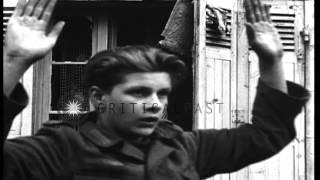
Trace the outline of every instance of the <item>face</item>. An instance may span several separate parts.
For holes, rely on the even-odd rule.
[[[154,73],[131,73],[124,76],[124,81],[121,83],[114,86],[111,92],[103,94],[102,98],[102,102],[107,105],[104,112],[100,112],[103,118],[102,123],[105,129],[121,136],[129,138],[145,136],[151,135],[163,114],[163,111],[168,102],[168,96],[171,91],[171,79],[168,73],[162,72],[158,72]]]

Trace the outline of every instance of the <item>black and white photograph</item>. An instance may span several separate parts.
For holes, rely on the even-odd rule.
[[[2,149],[3,151],[3,180],[305,180],[315,180],[315,99],[314,15],[315,0],[3,0],[3,117]]]

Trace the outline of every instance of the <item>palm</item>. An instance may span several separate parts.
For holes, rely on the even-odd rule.
[[[249,42],[251,46],[256,52],[259,55],[266,58],[271,57],[281,57],[283,53],[283,48],[278,34],[276,30],[270,23],[266,22],[258,22],[256,23],[255,23],[251,26],[252,30],[251,34],[249,38]]]
[[[261,60],[266,62],[271,59],[281,59],[283,53],[283,49],[279,35],[277,31],[273,25],[272,26],[272,21],[270,17],[269,9],[268,5],[263,4],[258,0],[245,0],[244,5],[246,10],[247,28],[247,32],[249,43],[254,51],[260,56]]]
[[[16,63],[21,63],[27,65],[29,65],[40,59],[48,53],[55,44],[58,37],[61,32],[64,25],[62,21],[57,23],[51,28],[49,28],[49,22],[51,18],[53,10],[57,0],[34,0],[26,2],[26,0],[19,0],[16,7],[14,12],[8,23],[8,29],[5,38],[4,55],[11,57],[11,62],[17,59]]]
[[[33,17],[14,17],[9,20],[8,26],[8,30],[6,36],[6,42],[7,51],[8,55],[11,55],[25,57],[28,59],[32,57],[40,57],[45,55],[54,45],[57,37],[51,36],[47,36],[45,32],[46,32],[46,22],[42,20],[38,20],[37,18]]]

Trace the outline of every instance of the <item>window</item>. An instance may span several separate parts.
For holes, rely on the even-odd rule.
[[[51,88],[51,104],[49,114],[49,120],[70,120],[75,123],[80,118],[79,114],[84,113],[89,111],[88,95],[85,88],[84,79],[84,67],[88,59],[91,55],[92,43],[92,24],[90,18],[86,17],[77,16],[73,17],[61,17],[58,19],[64,20],[66,24],[62,33],[59,38],[57,43],[52,52],[52,65]]]

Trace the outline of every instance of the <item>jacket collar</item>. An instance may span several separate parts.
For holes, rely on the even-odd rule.
[[[86,137],[95,144],[101,147],[107,148],[115,145],[122,142],[122,143],[126,141],[121,138],[110,134],[109,134],[96,124],[97,117],[97,113],[94,111],[92,111],[83,116],[80,121],[80,129],[79,129],[81,134]],[[184,131],[183,130],[170,121],[166,120],[161,120],[158,124],[153,134],[149,137],[159,139],[165,138],[163,139],[171,139],[180,134]]]
[[[98,146],[106,148],[117,144],[121,142],[122,140],[121,138],[108,133],[102,130],[103,129],[96,124],[97,117],[97,113],[94,111],[87,113],[80,121],[80,127],[79,129],[81,134],[86,137],[92,142]]]
[[[154,132],[154,133],[157,137],[167,139],[171,139],[183,133],[183,129],[176,125],[172,122],[168,120],[161,120],[158,124]]]

